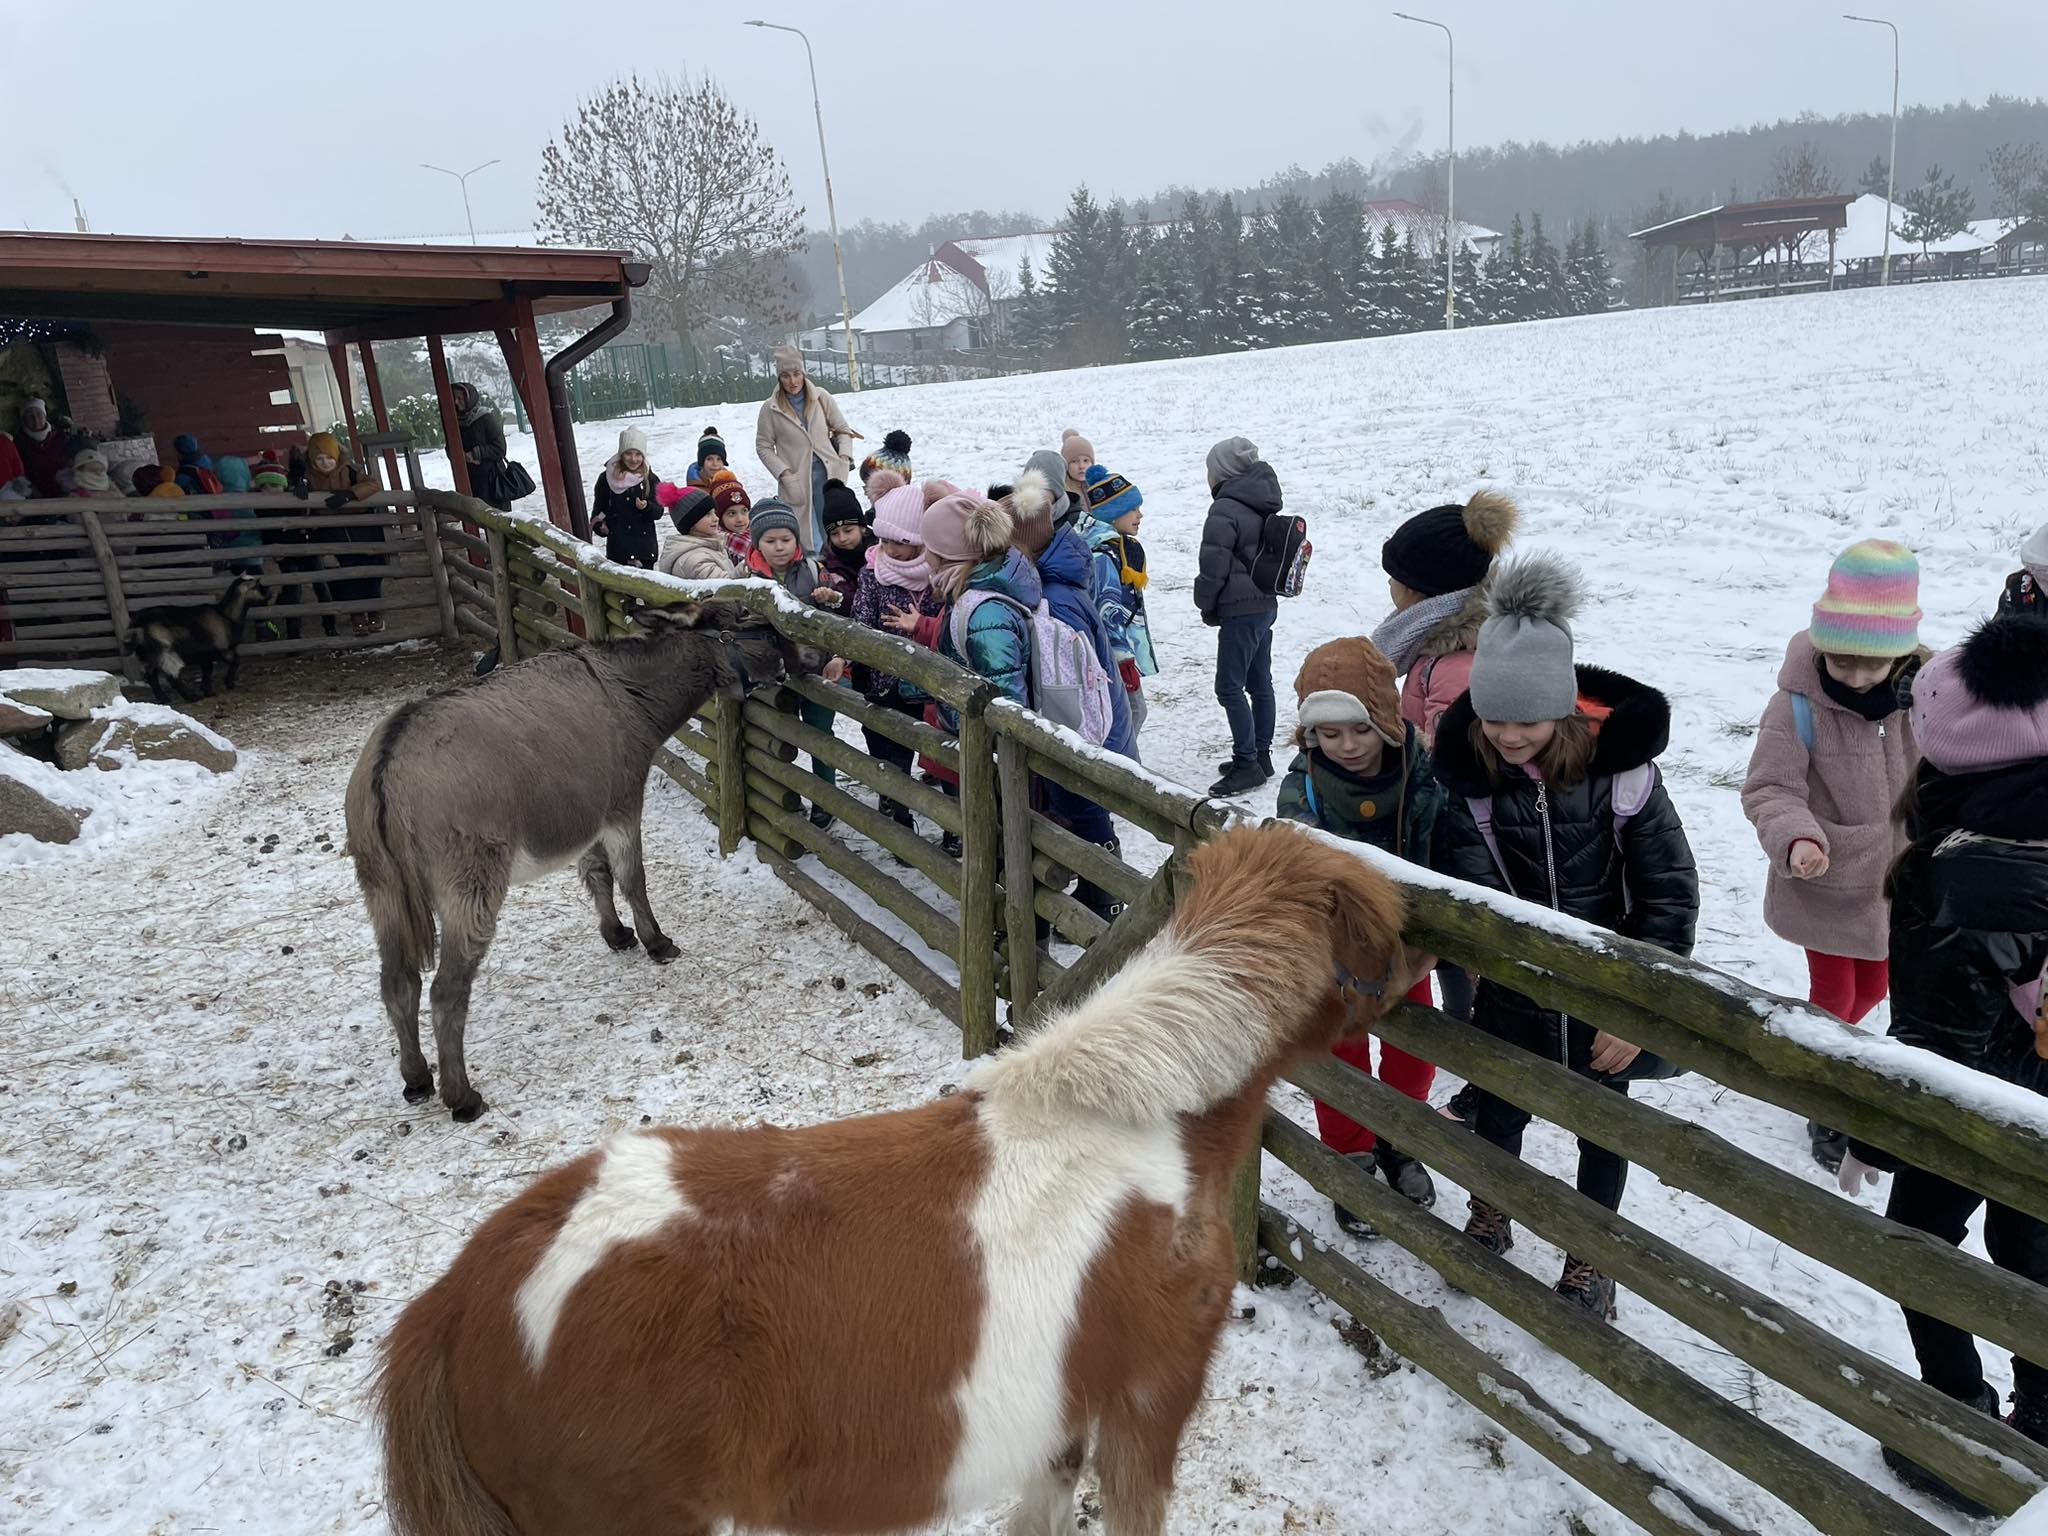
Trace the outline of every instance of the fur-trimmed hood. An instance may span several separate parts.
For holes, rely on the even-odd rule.
[[[1671,715],[1669,702],[1662,693],[1625,675],[1582,664],[1575,668],[1580,698],[1609,711],[1596,725],[1595,753],[1588,773],[1593,777],[1607,777],[1636,768],[1657,758],[1668,747]],[[1483,798],[1496,790],[1472,746],[1469,733],[1476,717],[1468,694],[1460,697],[1440,718],[1433,742],[1437,777],[1457,795]]]

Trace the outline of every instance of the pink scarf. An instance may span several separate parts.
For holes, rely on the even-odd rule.
[[[931,571],[922,554],[912,560],[900,560],[887,555],[879,544],[868,550],[867,563],[882,585],[901,587],[914,592],[924,592],[930,585]]]
[[[626,474],[620,461],[615,458],[607,467],[607,481],[614,494],[623,495],[635,487],[641,485],[646,478],[646,471],[630,474]]]

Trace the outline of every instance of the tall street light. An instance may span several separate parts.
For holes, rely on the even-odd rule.
[[[472,245],[478,242],[467,192],[467,179],[481,170],[500,163],[500,159],[494,158],[463,172],[457,172],[426,163],[420,163],[420,168],[448,175],[457,180],[461,188],[466,220]]]
[[[1455,269],[1456,251],[1453,246],[1455,177],[1455,58],[1454,39],[1450,28],[1443,22],[1395,11],[1396,18],[1443,30],[1447,40],[1448,165],[1444,241],[1446,276],[1445,325],[1447,330],[1455,329]]]
[[[1881,272],[1881,286],[1889,286],[1889,247],[1892,230],[1893,212],[1893,193],[1895,184],[1897,132],[1899,108],[1899,39],[1896,25],[1887,20],[1844,13],[1843,19],[1861,23],[1885,26],[1891,30],[1894,46],[1894,67],[1891,144],[1887,168],[1886,215]]]
[[[845,332],[849,383],[851,389],[858,393],[860,386],[853,327],[844,274],[844,267],[820,101],[818,93],[814,58],[807,35],[799,28],[758,20],[751,20],[744,23],[749,26],[793,33],[803,41],[809,65],[825,186]]]

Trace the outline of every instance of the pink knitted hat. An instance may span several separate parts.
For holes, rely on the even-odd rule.
[[[1966,642],[1931,659],[1914,678],[1911,716],[1916,743],[1927,761],[1945,774],[1967,773],[2005,767],[2048,756],[2048,623],[2024,616],[2004,616],[1985,623]]]
[[[873,530],[877,539],[922,545],[924,537],[921,528],[925,510],[923,487],[905,484],[889,490],[875,501]],[[890,471],[877,470],[877,477]]]
[[[942,564],[977,564],[1007,549],[1011,541],[1015,524],[1008,508],[971,494],[956,493],[942,498],[922,512],[921,533],[928,560],[936,568]]]
[[[1914,553],[1898,542],[1874,539],[1861,541],[1844,550],[1832,564],[1825,595],[1814,605],[1809,638],[1820,653],[1894,659],[1912,653],[1919,646],[1918,629],[1922,614],[1918,601],[1919,567]]]

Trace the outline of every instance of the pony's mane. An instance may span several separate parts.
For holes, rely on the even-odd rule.
[[[971,1072],[966,1085],[994,1099],[1049,1113],[1088,1113],[1129,1125],[1158,1125],[1183,1114],[1198,1114],[1234,1093],[1277,1046],[1279,1023],[1240,982],[1241,951],[1193,948],[1171,927],[1154,938],[1097,991],[1048,1022],[1023,1043]]]
[[[977,1069],[967,1083],[992,1098],[1053,1112],[1094,1114],[1128,1124],[1153,1125],[1204,1112],[1237,1093],[1261,1066],[1273,1062],[1328,993],[1333,953],[1332,920],[1341,895],[1372,918],[1388,944],[1399,930],[1399,903],[1388,885],[1347,854],[1331,854],[1297,831],[1247,828],[1218,837],[1191,856],[1192,885],[1169,924],[1090,997],[1048,1021],[1030,1039]]]

